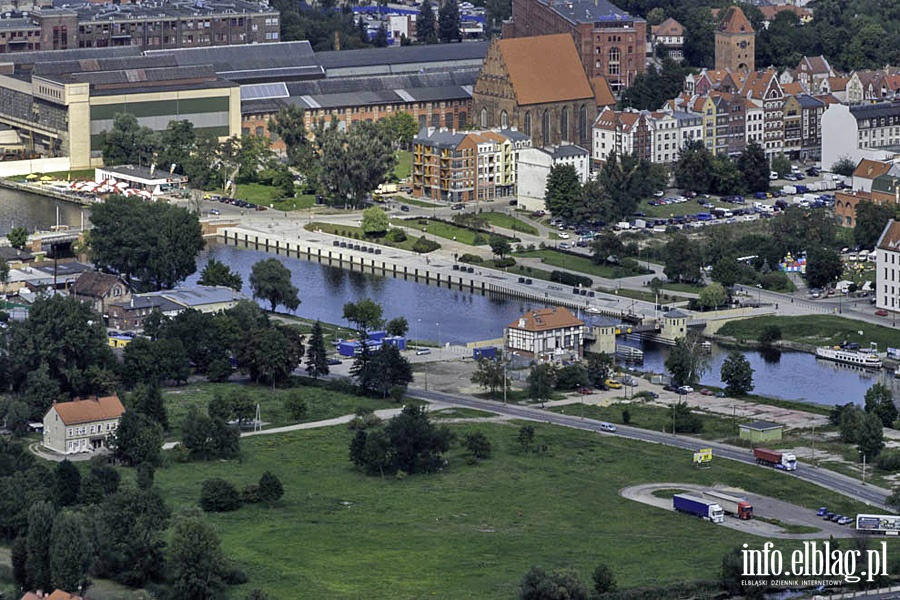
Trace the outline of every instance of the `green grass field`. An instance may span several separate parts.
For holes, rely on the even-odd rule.
[[[396,404],[388,400],[364,398],[335,392],[318,387],[295,387],[287,389],[274,389],[270,387],[247,384],[243,387],[259,405],[262,419],[267,425],[263,428],[276,427],[297,423],[317,421],[354,413],[357,407],[364,406],[374,410],[396,407]],[[224,393],[234,388],[235,384],[198,383],[178,388],[167,388],[163,394],[170,423],[169,439],[180,439],[181,425],[190,407],[194,406],[204,411],[216,393]],[[290,394],[298,394],[307,404],[307,415],[299,420],[293,420],[284,408],[284,401]]]
[[[410,177],[412,170],[412,152],[403,150],[399,150],[395,152],[397,162],[394,168],[394,175],[400,180]]]
[[[374,240],[370,240],[365,237],[361,228],[347,225],[338,225],[322,222],[313,222],[304,226],[306,230],[313,231],[320,230],[323,232],[348,238],[348,240],[353,239],[357,243],[361,244],[370,243],[385,245],[411,251],[417,237],[410,235],[404,242],[398,243],[389,242],[386,238],[379,238]],[[408,225],[405,221],[403,224]]]
[[[491,225],[508,229],[516,232],[520,232],[532,235],[538,235],[538,230],[533,226],[521,219],[498,212],[493,211],[489,212],[481,212],[478,216],[483,218]]]
[[[671,430],[671,415],[667,408],[639,403],[624,403],[620,402],[607,406],[599,406],[578,404],[555,407],[550,409],[554,412],[578,416],[620,424],[625,424],[623,417],[623,411],[627,410],[630,414],[630,420],[629,425],[655,431],[662,431],[665,426]],[[694,411],[700,418],[703,424],[702,432],[694,435],[701,439],[718,440],[737,436],[736,425],[729,419],[705,414],[699,411]]]
[[[579,272],[589,275],[606,278],[616,278],[617,274],[614,268],[604,265],[597,265],[590,258],[570,255],[551,249],[541,249],[530,251],[518,252],[513,256],[518,257],[538,258],[542,259],[544,264],[556,267]]]
[[[900,340],[900,333],[890,327],[870,324],[830,315],[808,315],[787,317],[769,316],[730,322],[721,328],[718,333],[722,335],[734,337],[740,340],[755,341],[765,326],[776,325],[782,330],[782,338],[786,340],[814,345],[835,345],[844,341],[857,342],[864,346],[868,346],[869,342],[877,342],[879,350],[883,351],[888,347],[896,347]],[[863,335],[858,334],[863,330]]]
[[[307,597],[314,598],[513,598],[522,575],[534,564],[546,568],[575,568],[586,582],[595,566],[606,562],[613,570],[621,588],[715,578],[725,553],[744,542],[761,544],[764,539],[621,498],[617,490],[630,485],[658,481],[733,485],[812,508],[822,505],[852,515],[865,507],[823,489],[769,469],[715,459],[707,470],[693,467],[690,452],[535,423],[536,440],[548,448],[543,454],[523,453],[515,441],[519,425],[482,424],[450,425],[458,437],[475,430],[485,432],[492,444],[493,458],[470,466],[458,446],[448,452],[449,463],[442,473],[403,479],[370,477],[357,473],[346,458],[352,431],[339,427],[244,439],[242,461],[174,464],[157,472],[156,483],[175,511],[197,506],[201,481],[219,476],[242,488],[269,469],[281,479],[287,492],[275,507],[251,505],[232,513],[206,515],[220,533],[225,554],[249,574],[250,582],[231,591],[230,598],[243,598],[251,588],[261,588],[279,598]],[[800,546],[797,540],[778,545],[786,551]]]
[[[429,219],[411,219],[402,221],[403,226],[421,231],[431,237],[441,237],[469,245],[474,245],[474,238],[477,232],[449,224]],[[485,232],[481,234],[486,240],[489,234]]]
[[[315,195],[311,194],[300,194],[295,197],[296,198],[277,200],[272,201],[274,210],[288,211],[308,209],[315,205]]]

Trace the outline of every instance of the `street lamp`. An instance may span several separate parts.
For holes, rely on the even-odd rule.
[[[862,473],[862,485],[866,485],[866,455],[864,452],[860,451],[862,455],[863,462]]]
[[[438,334],[438,348],[439,350],[442,346],[441,344],[440,327],[440,323],[438,322],[436,323]]]
[[[420,339],[418,335],[418,327],[421,320],[422,319],[417,319],[416,327],[415,331],[416,345],[416,349],[418,350],[419,339]]]

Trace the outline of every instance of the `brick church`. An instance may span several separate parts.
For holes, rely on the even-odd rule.
[[[535,148],[569,142],[590,148],[591,126],[597,114],[597,106],[615,102],[604,78],[597,78],[593,88],[586,74],[571,35],[564,34],[496,40],[491,44],[473,91],[473,121],[480,128],[517,128],[532,139]]]

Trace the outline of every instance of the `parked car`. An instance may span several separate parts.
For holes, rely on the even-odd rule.
[[[571,249],[571,245],[569,243],[563,242],[558,245],[559,249]]]
[[[826,507],[823,506],[818,509],[816,515],[821,517],[825,515],[828,512]]]
[[[404,212],[408,212],[410,211],[410,207],[407,205],[401,205],[400,210]]]
[[[843,516],[836,522],[840,525],[848,525],[854,522],[854,518],[847,516]]]
[[[659,398],[659,394],[653,391],[645,391],[646,395],[653,399],[657,399]]]
[[[209,214],[212,215],[220,215],[221,213],[221,211],[219,209],[213,208],[209,210]]]
[[[599,425],[600,429],[604,431],[611,432],[616,432],[617,429],[616,426],[610,423],[606,422],[601,422]]]
[[[330,358],[327,360],[327,364],[332,366],[342,364],[342,360],[334,358]]]
[[[582,387],[578,390],[580,394],[584,395],[588,395],[594,392],[593,391],[592,389],[588,387]]]
[[[676,386],[669,384],[667,384],[662,387],[666,391],[677,392],[678,388]]]
[[[564,232],[560,232],[557,236],[561,239],[569,239],[570,237],[570,235],[568,233]]]
[[[460,203],[456,203],[451,206],[451,210],[460,210],[464,209],[464,204]]]
[[[823,520],[830,521],[832,517],[836,514],[830,511],[826,511],[822,516]]]
[[[704,388],[700,390],[700,394],[706,396],[713,396],[714,392],[708,389]]]
[[[623,387],[621,383],[615,380],[611,379],[607,379],[604,384],[609,387],[611,389],[620,389]]]
[[[427,348],[420,348],[416,350],[416,355],[426,355],[431,353],[431,350]]]
[[[545,216],[546,212],[542,210],[538,210],[531,213],[531,217],[537,218]]]
[[[841,519],[845,517],[844,516],[840,514],[834,514],[831,518],[830,520],[833,522],[837,522]]]
[[[677,392],[680,394],[686,394],[693,393],[694,389],[690,386],[686,385],[684,385],[677,388]]]
[[[516,199],[512,199],[507,203],[511,206],[517,206],[518,202]]]
[[[875,314],[878,316],[888,316],[888,311],[884,309],[879,309],[875,311]]]

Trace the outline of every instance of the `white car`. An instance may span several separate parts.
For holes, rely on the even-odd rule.
[[[778,179],[779,178],[778,173],[774,171],[770,171],[770,177],[769,175],[770,180],[774,181]]]
[[[562,232],[558,234],[558,237],[561,239],[569,239],[570,237],[568,233]]]
[[[612,432],[616,432],[616,426],[608,422],[602,422],[598,425],[602,431]]]

